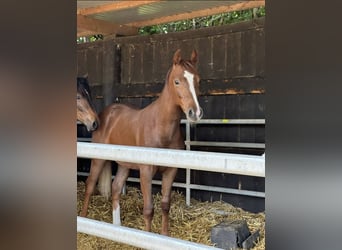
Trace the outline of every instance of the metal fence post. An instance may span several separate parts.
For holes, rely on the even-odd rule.
[[[191,178],[191,170],[192,169],[188,168],[186,170],[186,205],[189,206],[190,206],[191,189],[190,190]],[[187,120],[186,122],[186,141],[189,142],[190,142],[191,138],[190,133],[190,124]],[[190,143],[186,143],[186,150],[190,150],[191,148]]]

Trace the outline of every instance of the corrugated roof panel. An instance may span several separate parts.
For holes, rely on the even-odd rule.
[[[175,15],[181,13],[216,7],[233,4],[241,2],[242,1],[168,1],[166,2],[161,2],[153,3],[137,7],[138,8],[127,9],[116,11],[112,11],[90,15],[92,17],[96,19],[100,19],[119,24],[123,24],[148,20],[158,18],[165,16]]]
[[[77,1],[77,8],[78,10],[81,9],[93,7],[96,7],[101,5],[113,3],[113,1],[96,1],[92,0],[90,1],[86,1],[82,0],[84,1]]]

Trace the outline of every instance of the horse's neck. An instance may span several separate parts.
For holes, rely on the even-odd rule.
[[[159,121],[165,124],[179,124],[182,112],[179,106],[175,103],[171,94],[168,88],[168,84],[166,83],[160,95],[154,104],[155,104],[155,112],[159,115],[157,116],[158,121]]]
[[[153,146],[164,147],[168,147],[170,146],[178,148],[182,148],[184,143],[180,132],[180,120],[182,112],[179,106],[175,104],[171,94],[169,93],[166,84],[163,90],[158,99],[154,101],[151,105],[147,106],[149,112],[145,113],[150,115],[145,118],[147,123],[149,123],[148,128],[154,131],[149,131],[154,135],[152,141],[154,139]]]

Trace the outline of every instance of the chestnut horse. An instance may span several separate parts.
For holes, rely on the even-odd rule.
[[[87,77],[77,77],[77,120],[85,125],[87,129],[89,132],[93,131],[97,129],[99,123],[99,119],[94,106],[91,98],[89,85]]]
[[[199,76],[195,67],[197,60],[197,53],[194,49],[189,60],[182,60],[180,50],[177,50],[173,57],[173,63],[166,77],[166,82],[161,94],[156,100],[146,107],[142,109],[135,109],[125,105],[119,104],[114,104],[107,106],[100,115],[100,126],[93,134],[93,142],[101,143],[153,147],[179,149],[184,149],[184,140],[182,137],[180,127],[180,121],[183,111],[190,122],[196,122],[201,119],[203,112],[199,105],[197,97],[199,90]],[[119,201],[123,186],[128,177],[130,169],[136,169],[140,171],[140,184],[144,202],[143,213],[146,231],[151,231],[151,224],[154,212],[152,197],[152,179],[156,172],[160,171],[162,175],[162,186],[161,190],[162,198],[161,202],[162,214],[162,226],[161,233],[164,235],[169,235],[169,215],[171,192],[172,185],[177,172],[176,168],[165,167],[149,165],[141,165],[125,162],[118,162],[118,169],[112,185],[112,194],[113,224],[120,225],[120,210]],[[90,174],[86,182],[86,189],[84,203],[81,216],[86,216],[90,197],[94,190],[97,181],[101,171],[108,161],[100,159],[93,159],[91,165]]]

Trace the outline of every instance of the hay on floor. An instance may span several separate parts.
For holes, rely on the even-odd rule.
[[[253,250],[265,250],[265,213],[256,213],[258,214],[248,212],[221,201],[211,202],[202,202],[192,199],[190,208],[185,205],[185,197],[180,193],[173,191],[170,213],[170,236],[181,239],[212,246],[214,245],[210,242],[210,235],[212,227],[223,221],[229,220],[246,220],[249,228],[252,233],[260,229],[260,238]],[[127,194],[121,196],[120,204],[121,214],[121,222],[123,226],[144,230],[144,222],[142,213],[143,205],[142,195],[139,189],[132,187],[127,187]],[[77,249],[140,249],[131,246],[118,243],[105,239],[81,233],[77,233]],[[88,218],[94,219],[111,223],[112,221],[112,215],[111,200],[107,200],[103,197],[99,195],[93,195],[88,210]],[[153,196],[154,200],[154,216],[152,224],[152,232],[156,233],[160,233],[161,225],[161,211],[160,204],[161,196],[159,193]],[[84,197],[85,186],[84,182],[77,182],[77,204],[78,214],[80,214]]]

